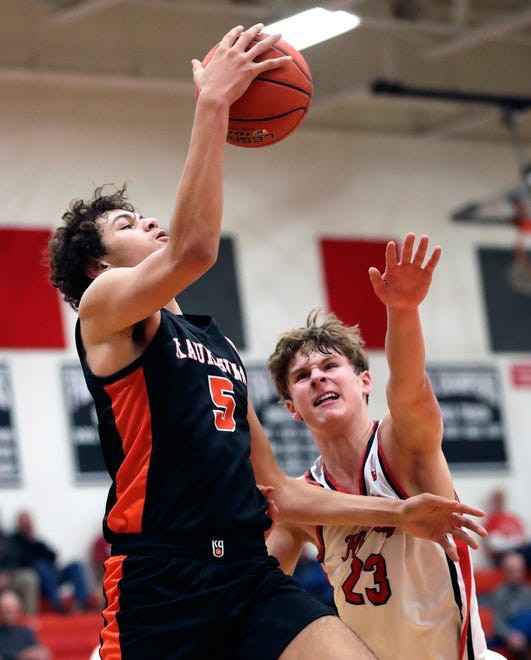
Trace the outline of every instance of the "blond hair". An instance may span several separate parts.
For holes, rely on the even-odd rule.
[[[285,401],[291,398],[288,387],[288,377],[289,369],[298,351],[307,355],[314,351],[318,351],[324,354],[336,353],[345,356],[353,366],[354,370],[358,374],[368,369],[368,358],[358,325],[352,326],[347,326],[333,313],[328,313],[320,323],[320,318],[324,313],[321,308],[315,308],[309,314],[306,321],[306,326],[292,329],[281,334],[274,350],[268,360],[268,367],[281,401]]]

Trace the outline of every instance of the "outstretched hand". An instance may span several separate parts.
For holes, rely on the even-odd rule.
[[[457,549],[447,535],[452,535],[476,550],[479,546],[477,542],[464,528],[468,529],[481,537],[487,537],[487,531],[476,521],[463,514],[481,517],[485,515],[482,510],[454,500],[428,493],[424,493],[407,499],[403,501],[403,521],[400,527],[408,533],[418,537],[432,540],[440,544],[448,555],[454,561],[458,561]]]
[[[223,37],[211,59],[205,67],[197,58],[192,60],[194,82],[199,92],[204,93],[207,89],[214,99],[223,99],[231,104],[241,97],[255,77],[262,73],[279,67],[291,61],[292,57],[288,55],[272,58],[268,58],[258,62],[254,60],[264,54],[281,38],[281,34],[261,35],[263,24],[259,23],[246,30],[241,26],[234,27]]]
[[[408,233],[403,244],[400,260],[398,260],[396,243],[392,241],[387,244],[385,257],[386,261],[385,271],[382,275],[376,267],[369,268],[369,276],[375,293],[386,306],[398,309],[416,309],[424,299],[430,287],[433,272],[439,260],[442,251],[440,247],[435,247],[427,262],[423,265],[427,252],[429,238],[425,235],[421,236],[416,251],[413,255],[413,247],[416,234]]]

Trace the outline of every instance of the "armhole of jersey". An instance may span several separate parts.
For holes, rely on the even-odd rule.
[[[323,526],[319,525],[315,527],[315,529],[318,542],[317,549],[318,551],[317,556],[317,560],[322,564],[324,560],[325,552],[325,548],[323,532]]]

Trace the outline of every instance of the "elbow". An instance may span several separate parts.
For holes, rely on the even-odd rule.
[[[200,277],[213,267],[217,261],[219,244],[214,244],[210,241],[204,241],[194,241],[194,243],[183,246],[180,251],[180,255],[174,259],[175,266],[180,270],[184,267],[191,275],[194,280]]]

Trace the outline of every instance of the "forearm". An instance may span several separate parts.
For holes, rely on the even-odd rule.
[[[395,527],[400,525],[402,518],[402,505],[400,501],[395,499],[346,494],[313,486],[300,479],[286,478],[281,488],[277,487],[274,498],[279,511],[279,521],[309,525],[323,524],[330,525],[388,526]]]
[[[419,312],[418,308],[411,310],[400,310],[387,308],[387,328],[385,346],[386,356],[390,372],[390,378],[395,386],[415,388],[422,384],[425,376],[425,348]]]
[[[170,239],[169,248],[174,251],[176,258],[180,259],[190,254],[195,258],[215,261],[220,236],[223,207],[223,173],[229,106],[225,100],[207,92],[202,92],[197,101],[189,149],[181,180],[174,210],[171,218],[169,231]]]

